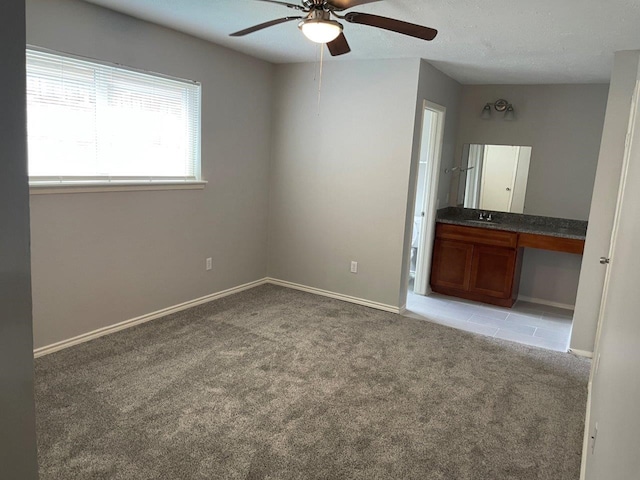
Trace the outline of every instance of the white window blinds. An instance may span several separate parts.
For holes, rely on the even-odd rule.
[[[31,183],[67,182],[192,181],[200,180],[200,84],[93,62],[47,52],[27,50],[27,90],[29,173]]]

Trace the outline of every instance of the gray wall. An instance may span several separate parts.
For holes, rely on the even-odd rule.
[[[0,119],[0,385],[0,477],[8,479],[32,480],[38,478],[37,468],[33,380],[32,330],[29,243],[29,204],[26,167],[25,66],[24,53],[25,37],[24,0],[4,0],[0,5],[0,74],[2,81],[0,96],[3,112]]]
[[[508,144],[533,146],[524,213],[537,215],[588,220],[608,90],[608,85],[503,85],[473,86],[463,86],[460,119],[456,149],[456,164],[460,164],[463,144],[470,143]],[[581,260],[581,256],[526,249],[519,293],[527,297],[568,305],[575,303]],[[500,114],[494,111],[491,120],[481,120],[480,113],[485,103],[506,97],[516,108],[516,121],[506,123]],[[450,199],[454,202],[458,184],[454,177]]]
[[[35,346],[39,347],[261,278],[266,275],[267,209],[273,67],[269,64],[182,34],[76,0],[27,0],[27,41],[31,44],[194,80],[202,81],[202,173],[209,183],[203,191],[154,191],[48,195],[31,196]],[[211,272],[205,272],[205,257],[212,257],[214,266]]]
[[[589,228],[586,241],[579,284],[570,345],[572,349],[589,352],[593,350],[606,268],[599,263],[599,257],[608,256],[618,193],[619,184],[629,119],[630,105],[635,85],[640,55],[638,51],[616,52],[607,106],[589,220]]]
[[[456,151],[458,131],[463,100],[462,98],[463,86],[422,59],[421,64],[418,95],[418,114],[422,115],[423,100],[428,100],[446,107],[446,120],[441,160],[440,177],[438,191],[438,201],[440,207],[446,206],[450,193],[450,184],[449,179],[444,173],[445,169],[453,167],[456,163]],[[416,138],[419,138],[420,123],[417,123]]]
[[[612,251],[607,290],[600,333],[595,352],[597,359],[592,374],[589,420],[587,427],[588,436],[594,436],[596,423],[598,428],[594,449],[588,448],[584,451],[585,480],[628,480],[640,478],[640,442],[638,434],[640,427],[640,416],[638,412],[640,396],[640,323],[637,318],[640,307],[640,296],[637,291],[640,280],[640,258],[637,253],[640,240],[640,223],[638,219],[638,206],[640,202],[640,118],[636,118],[635,129],[631,143],[628,170],[622,195],[618,231]],[[617,56],[614,68],[615,86],[622,86],[622,76],[627,80],[640,78],[637,71],[639,51],[634,53]],[[615,96],[611,101],[612,112],[625,106],[629,112],[631,100],[628,95]],[[614,130],[607,129],[602,142],[614,139],[608,137]],[[631,72],[632,63],[636,63],[636,73]],[[615,144],[613,149],[619,153],[619,149]]]
[[[276,80],[270,200],[269,251],[269,275],[279,279],[369,300],[397,307],[400,287],[409,178],[411,165],[417,90],[420,64],[418,60],[380,60],[376,61],[346,61],[327,63],[324,68],[320,106],[318,111],[318,86],[315,74],[317,66],[313,64],[279,65],[276,71]],[[359,274],[350,274],[350,260],[359,261]]]
[[[269,275],[275,278],[397,307],[405,303],[410,235],[406,233],[412,225],[423,99],[430,100],[448,107],[443,165],[452,163],[455,130],[460,85],[425,62],[412,60],[345,61],[325,64],[319,111],[317,91],[316,66],[312,64],[281,65],[277,66],[270,197],[269,252]],[[350,260],[359,261],[359,274],[349,273]],[[441,196],[444,202],[448,193],[446,185]]]
[[[405,239],[401,277],[403,281],[400,293],[399,305],[403,306],[406,301],[409,264],[414,213],[416,201],[415,199],[417,187],[418,164],[421,152],[422,120],[425,99],[446,108],[444,132],[438,188],[438,206],[447,206],[450,185],[448,179],[443,173],[447,168],[451,168],[455,161],[455,149],[460,105],[461,85],[422,59],[420,63],[414,132],[411,167],[408,188],[409,195],[407,199],[405,233]]]

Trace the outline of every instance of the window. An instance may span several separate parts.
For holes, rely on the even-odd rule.
[[[117,66],[107,65],[54,53],[28,49],[27,54],[27,95],[29,170],[30,184],[35,185],[94,183],[185,182],[200,180],[200,84],[137,71]]]

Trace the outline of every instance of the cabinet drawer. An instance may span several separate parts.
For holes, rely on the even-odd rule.
[[[475,244],[513,248],[516,248],[518,241],[518,233],[490,229],[438,223],[436,229],[436,238],[467,242]]]

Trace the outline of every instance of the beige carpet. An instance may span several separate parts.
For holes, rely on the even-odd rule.
[[[311,479],[578,480],[589,362],[570,356],[465,333],[435,324],[278,287],[263,286],[38,359],[36,363],[36,390],[41,480],[106,479]]]

